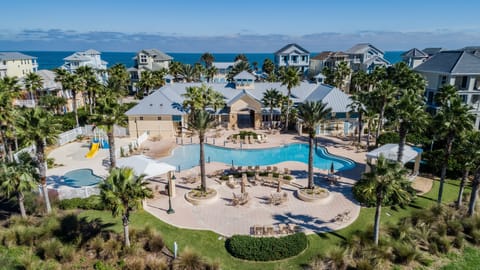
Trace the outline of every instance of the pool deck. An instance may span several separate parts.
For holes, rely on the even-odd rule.
[[[351,189],[353,185],[359,178],[365,167],[365,152],[358,152],[350,146],[353,141],[327,136],[318,137],[319,146],[323,146],[332,154],[348,158],[356,162],[356,167],[350,170],[339,172],[341,177],[338,185],[331,186],[325,181],[323,176],[327,174],[326,170],[314,169],[316,185],[326,188],[330,193],[330,199],[325,202],[303,202],[294,195],[297,188],[289,185],[282,185],[282,191],[287,193],[288,201],[278,206],[268,205],[265,200],[272,194],[276,192],[276,188],[257,185],[245,188],[250,196],[249,202],[242,206],[231,206],[233,193],[240,194],[240,187],[233,189],[212,179],[207,179],[207,186],[216,190],[219,195],[217,200],[207,205],[195,206],[186,201],[184,197],[187,192],[198,186],[199,182],[192,184],[184,184],[181,179],[199,174],[199,166],[176,174],[176,196],[171,200],[175,213],[170,215],[166,213],[168,206],[168,197],[158,191],[164,190],[167,182],[165,176],[151,180],[151,187],[157,191],[154,199],[148,200],[145,209],[163,221],[181,228],[212,230],[221,235],[228,236],[236,234],[250,234],[252,225],[269,226],[285,223],[292,223],[298,225],[307,233],[334,231],[348,226],[359,216],[360,206],[353,198]],[[301,142],[308,143],[307,137],[298,135],[293,134],[267,134],[267,143],[242,144],[242,149],[251,149],[266,148]],[[158,157],[170,155],[173,148],[177,145],[175,139],[163,140],[162,145],[157,142],[147,142],[142,146],[144,155]],[[296,178],[295,182],[305,187],[307,180],[307,164],[299,162],[283,162],[276,165],[282,173],[284,168],[290,169]],[[236,131],[229,131],[222,134],[220,138],[215,138],[215,145],[240,149],[240,143],[224,142],[225,138]],[[231,165],[215,162],[206,164],[207,175],[219,169],[229,169]],[[339,222],[332,221],[334,217],[346,211],[350,211],[350,219]],[[191,142],[198,143],[198,139],[194,136]],[[190,144],[190,138],[185,138],[184,143]],[[208,143],[213,144],[213,138],[208,138]],[[181,140],[177,139],[178,145],[181,145]],[[255,131],[261,133],[266,131]]]

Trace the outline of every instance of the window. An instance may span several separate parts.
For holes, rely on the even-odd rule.
[[[428,92],[427,103],[429,104],[433,104],[433,100],[434,94],[433,92]]]
[[[306,56],[302,56],[302,61],[304,62],[308,61],[308,57]]]
[[[442,87],[445,83],[446,85],[447,80],[447,76],[442,76],[441,78],[441,82],[440,84]]]
[[[288,62],[288,56],[284,56],[282,57],[284,62]]]
[[[182,116],[180,115],[172,115],[172,121],[175,122],[181,122]]]
[[[291,58],[293,63],[297,63],[298,61],[298,56],[291,56]]]
[[[142,63],[146,63],[147,61],[147,56],[145,55],[140,55],[140,62]]]
[[[140,117],[141,122],[143,120],[145,119],[142,117]]]
[[[467,87],[468,77],[466,76],[462,76],[461,84],[461,88],[464,89],[468,88]]]
[[[459,96],[464,104],[465,103],[467,102],[467,95],[459,95]]]
[[[162,120],[162,117],[158,116],[160,117],[157,117],[157,120]]]

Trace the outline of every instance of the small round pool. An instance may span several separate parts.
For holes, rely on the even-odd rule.
[[[102,180],[102,178],[94,174],[92,170],[90,169],[80,169],[76,170],[70,171],[64,174],[59,180],[59,184],[65,185],[76,188],[80,187],[96,185],[97,184]]]
[[[286,161],[293,161],[302,162],[308,165],[308,156],[309,148],[308,144],[298,143],[292,143],[284,146],[260,149],[233,149],[209,145],[205,144],[205,158],[206,162],[211,161],[221,162],[227,164],[233,163],[236,166],[253,166],[258,165],[260,166],[271,165]],[[178,147],[174,149],[173,153],[170,157],[162,158],[161,161],[171,164],[182,170],[188,169],[199,165],[199,144],[193,144]],[[342,171],[354,168],[356,166],[355,162],[349,159],[330,154],[324,147],[314,148],[314,167],[321,169],[329,169],[333,162],[335,171]]]

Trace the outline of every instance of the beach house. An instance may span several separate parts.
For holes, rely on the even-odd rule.
[[[311,58],[309,66],[309,72],[308,70],[309,75],[314,76],[318,75],[326,67],[330,68],[334,68],[341,62],[347,62],[350,67],[349,55],[343,52],[324,51],[318,54]]]
[[[88,49],[90,50],[84,51],[76,52],[71,55],[64,58],[64,64],[60,67],[72,73],[74,73],[80,67],[84,66],[88,66],[92,68],[96,71],[97,78],[100,82],[105,83],[108,77],[106,72],[107,66],[107,62],[101,59],[101,53],[92,49]]]
[[[37,59],[36,57],[30,56],[22,53],[16,52],[0,52],[0,78],[9,77],[16,77],[21,78],[28,74],[32,72],[36,72],[38,68]]]
[[[261,101],[265,92],[269,89],[275,88],[285,96],[288,92],[287,88],[280,83],[256,82],[253,74],[243,71],[235,76],[232,83],[223,84],[217,83],[207,84],[207,86],[222,94],[226,105],[222,108],[211,108],[207,109],[216,115],[222,127],[228,129],[250,128],[257,129],[268,127],[270,119],[270,109],[265,107]],[[192,86],[201,86],[201,83],[171,83],[162,87],[143,99],[135,106],[127,112],[129,131],[131,137],[148,131],[151,136],[170,137],[182,135],[182,128],[187,127],[187,114],[182,106],[184,99],[182,95],[186,92],[186,88]],[[299,86],[291,89],[291,98],[295,105],[308,101],[321,101],[328,104],[332,111],[329,122],[318,129],[319,132],[353,132],[356,121],[355,116],[349,113],[350,97],[338,89],[328,85],[316,83],[302,82]],[[275,107],[273,119],[275,127],[280,124],[280,109]]]
[[[435,54],[428,60],[413,69],[420,73],[427,81],[427,85],[425,94],[427,99],[427,103],[431,109],[435,109],[436,105],[434,101],[434,97],[439,91],[443,85],[448,84],[456,87],[460,96],[465,104],[472,106],[472,112],[476,117],[476,121],[475,125],[476,129],[480,129],[480,58],[464,50],[458,50],[454,51],[442,51]]]
[[[285,46],[280,49],[274,53],[274,62],[277,67],[290,66],[298,67],[301,72],[307,72],[309,66],[310,60],[310,52],[296,44],[292,43]]]
[[[135,85],[140,79],[142,72],[147,70],[150,71],[158,71],[164,69],[168,69],[171,62],[173,61],[173,57],[163,52],[156,49],[143,49],[138,52],[133,58],[134,66],[127,69],[130,74],[131,86],[131,91],[136,91]]]
[[[212,79],[212,82],[215,83],[227,83],[227,76],[228,74],[232,69],[236,62],[214,62],[213,61],[212,66],[216,68],[217,72]]]
[[[383,66],[389,66],[390,64],[384,57],[384,52],[376,47],[369,43],[359,43],[350,48],[346,52],[349,56],[352,70],[357,71],[362,70],[368,73],[372,72],[376,67]]]
[[[416,48],[413,48],[409,50],[403,53],[402,52],[401,58],[402,56],[402,61],[406,63],[412,69],[416,67],[427,60],[430,56],[428,54]]]

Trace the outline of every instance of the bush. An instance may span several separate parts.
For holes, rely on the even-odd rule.
[[[98,195],[93,195],[87,198],[79,198],[65,199],[60,201],[59,204],[59,208],[65,210],[74,209],[95,210],[105,210],[105,206],[101,203],[100,196]]]
[[[289,180],[289,181],[293,179],[294,178],[290,175],[284,175],[283,178],[285,180]]]
[[[161,251],[165,245],[163,240],[161,236],[159,235],[154,235],[149,239],[147,240],[145,248],[147,250],[156,253]]]
[[[297,233],[295,234],[279,238],[271,237],[258,238],[241,235],[235,235],[226,240],[226,249],[235,257],[247,260],[262,261],[268,261],[284,259],[297,255],[307,247],[307,237],[302,233]]]

